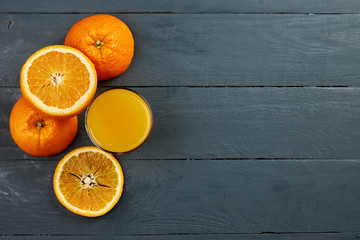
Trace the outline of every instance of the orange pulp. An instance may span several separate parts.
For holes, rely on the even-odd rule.
[[[133,150],[140,146],[145,141],[149,135],[152,127],[152,114],[149,106],[143,98],[133,91],[119,88],[106,91],[98,96],[90,105],[87,112],[86,126],[89,134],[94,143],[103,149],[115,153],[125,153]]]

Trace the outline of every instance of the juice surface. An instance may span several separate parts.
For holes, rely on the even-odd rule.
[[[132,91],[124,89],[111,89],[99,95],[92,103],[87,112],[87,128],[90,136],[97,145],[104,149],[112,152],[121,153],[127,152],[133,150],[144,142],[149,134],[152,126],[152,118],[150,109],[144,100],[138,95]]]

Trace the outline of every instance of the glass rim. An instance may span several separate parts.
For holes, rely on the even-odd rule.
[[[112,87],[110,88],[105,90],[93,97],[86,109],[85,116],[85,126],[86,132],[89,138],[94,145],[100,149],[106,152],[116,155],[121,155],[133,152],[145,144],[151,134],[153,126],[153,113],[149,103],[148,102],[143,96],[136,91],[132,89],[130,89],[126,87]],[[92,138],[87,125],[87,118],[88,112],[93,102],[102,94],[106,92],[115,89],[121,89],[133,92],[134,93],[140,97],[145,103],[150,113],[150,128],[146,136],[146,137],[139,145],[132,149],[124,152],[114,152],[106,149],[98,145]]]

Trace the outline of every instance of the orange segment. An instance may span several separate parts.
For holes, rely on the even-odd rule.
[[[67,117],[73,116],[78,114],[85,109],[90,102],[95,93],[97,85],[97,80],[95,68],[91,61],[81,52],[73,48],[59,45],[56,45],[43,48],[32,55],[26,62],[21,70],[20,81],[21,90],[25,98],[40,110],[52,116]]]
[[[118,201],[122,193],[124,181],[122,170],[120,165],[114,156],[95,147],[83,147],[72,151],[63,158],[59,163],[55,171],[54,180],[54,189],[57,197],[64,206],[71,211],[77,214],[89,217],[96,217],[104,214],[111,210]]]

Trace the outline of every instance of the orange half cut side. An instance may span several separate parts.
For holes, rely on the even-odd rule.
[[[55,171],[53,183],[55,193],[59,201],[69,210],[80,215],[90,217],[97,217],[102,215],[111,210],[120,198],[123,190],[124,178],[121,166],[113,155],[105,152],[96,147],[83,147],[74,150],[66,155],[59,163]]]
[[[92,62],[80,51],[67,46],[57,45],[46,47],[34,53],[25,63],[22,68],[20,76],[20,85],[23,96],[38,109],[49,115],[60,117],[69,117],[77,115],[87,107],[96,91],[97,83],[97,77],[95,68]]]

